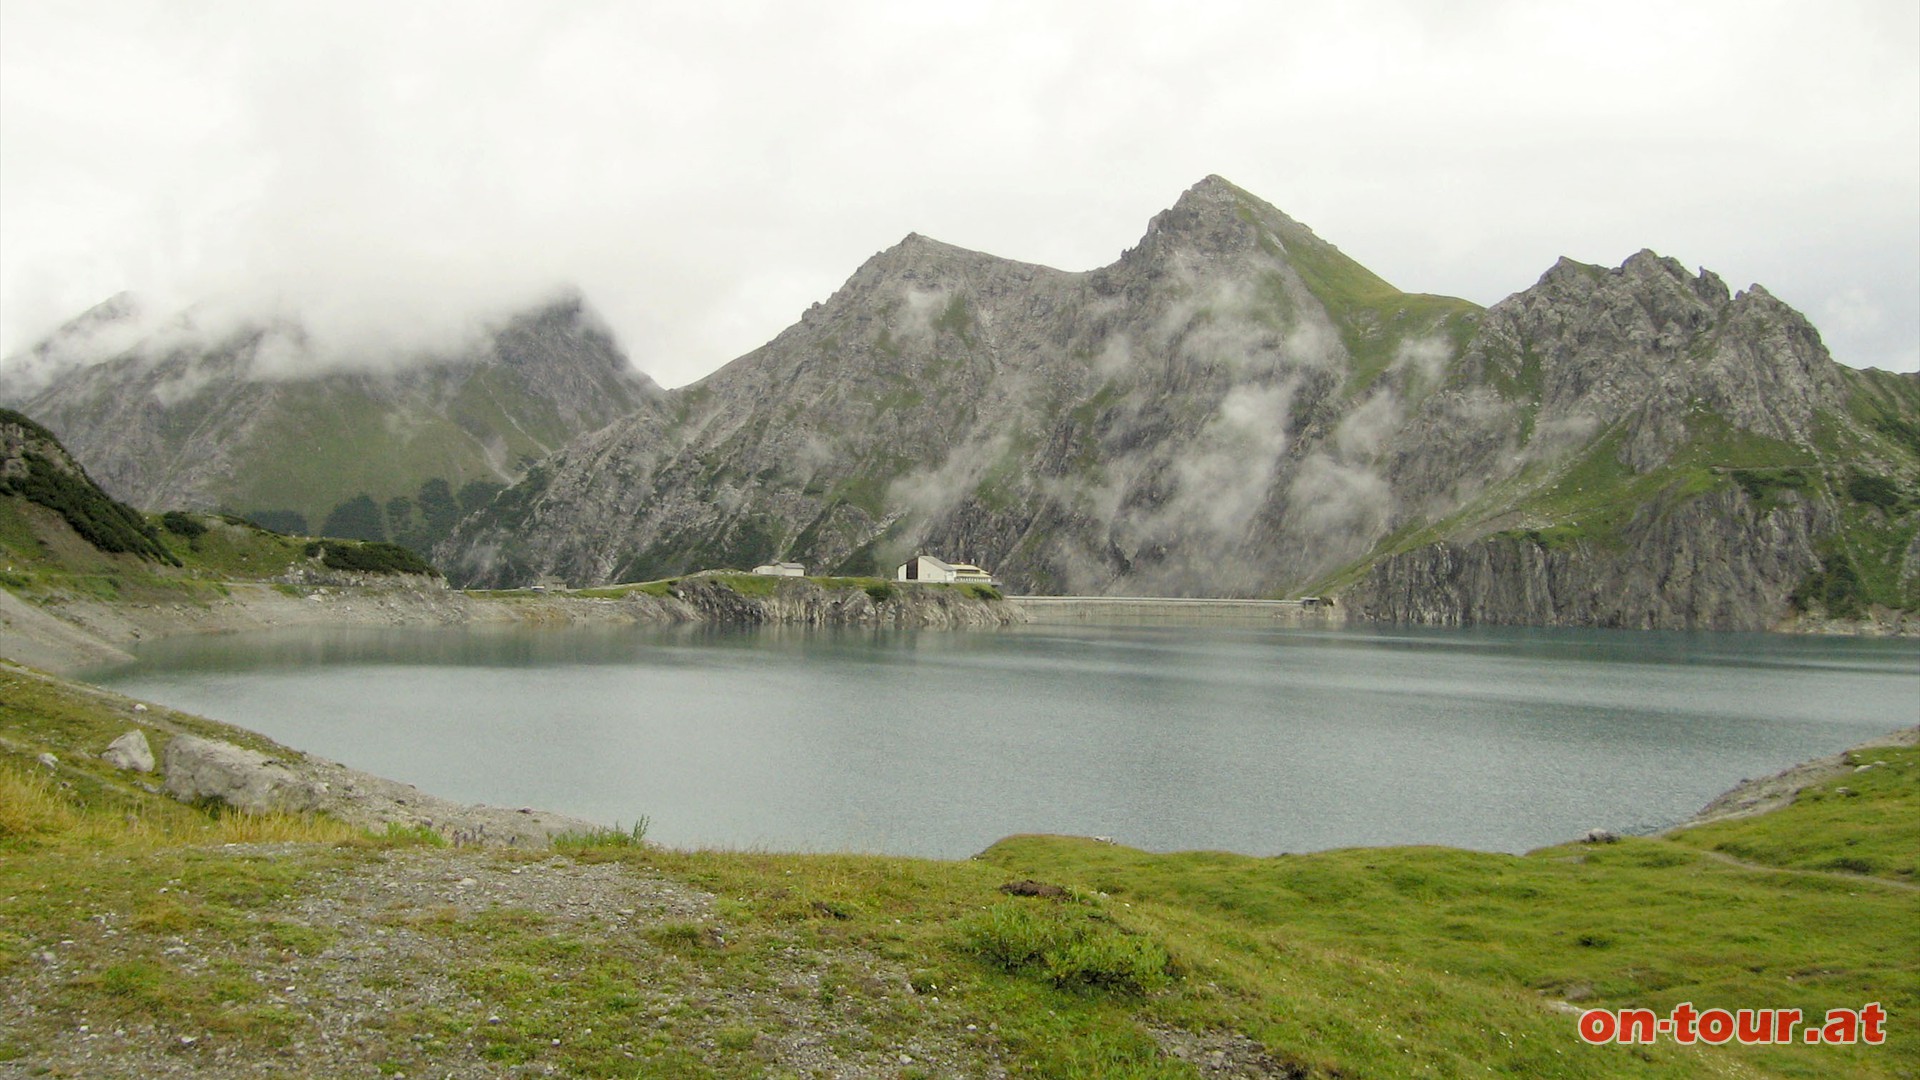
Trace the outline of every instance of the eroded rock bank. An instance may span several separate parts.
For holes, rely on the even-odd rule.
[[[1849,762],[1849,755],[1880,747],[1902,747],[1920,745],[1920,725],[1914,725],[1864,742],[1841,752],[1800,763],[1771,776],[1745,780],[1713,800],[1692,817],[1669,830],[1675,832],[1715,822],[1760,815],[1787,806],[1804,789],[1820,782],[1870,766],[1857,766]]]
[[[0,657],[63,674],[130,659],[128,648],[142,641],[183,634],[252,632],[295,627],[441,627],[521,624],[529,626],[707,623],[719,625],[776,625],[958,628],[1007,626],[1026,621],[1014,606],[967,590],[939,587],[828,585],[806,579],[759,579],[757,596],[714,577],[692,576],[655,590],[632,589],[589,595],[561,592],[469,592],[450,589],[437,579],[337,575],[323,579],[221,585],[218,595],[169,603],[127,603],[74,594],[33,603],[0,589]]]
[[[118,776],[148,792],[190,803],[221,804],[245,813],[321,813],[376,832],[391,827],[432,830],[454,843],[534,848],[546,847],[556,835],[600,831],[599,823],[529,807],[498,807],[464,803],[423,792],[415,786],[361,771],[277,743],[257,733],[0,661],[0,695],[11,685],[31,698],[36,690],[80,698],[96,732],[37,757],[38,765],[67,781],[85,773]],[[8,734],[0,731],[0,744],[19,751]]]
[[[1914,613],[1882,608],[1864,612],[1861,619],[1833,620],[1795,611],[1790,597],[1822,564],[1818,538],[1833,528],[1827,510],[1815,502],[1791,497],[1764,511],[1739,490],[1723,490],[1664,505],[1643,506],[1612,541],[1560,538],[1516,532],[1495,533],[1472,541],[1435,543],[1383,559],[1340,597],[1354,616],[1369,621],[1443,626],[1504,625],[1724,631],[1780,631],[1875,636],[1920,634],[1920,620]]]

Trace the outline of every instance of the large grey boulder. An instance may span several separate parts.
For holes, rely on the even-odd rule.
[[[321,808],[326,794],[325,786],[314,782],[275,758],[228,743],[179,734],[168,743],[165,754],[166,789],[170,795],[186,801],[215,800],[250,813],[313,811]]]
[[[152,772],[156,762],[150,746],[143,732],[134,729],[113,740],[102,754],[100,758],[118,769],[141,772]]]

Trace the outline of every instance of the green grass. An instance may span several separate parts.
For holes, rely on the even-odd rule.
[[[744,597],[759,599],[772,598],[784,578],[740,572],[719,572],[700,576],[700,580],[706,580]]]
[[[320,567],[434,574],[433,568],[406,549],[388,545],[284,536],[238,518],[176,511],[143,517],[169,551],[169,563],[157,563],[132,554],[101,551],[53,511],[18,497],[0,495],[0,585],[37,604],[58,604],[74,599],[133,604],[204,605],[230,595],[229,582],[258,582]],[[274,587],[290,595],[305,595],[298,587],[281,582]]]
[[[1403,292],[1309,231],[1299,226],[1283,229],[1284,257],[1334,322],[1348,354],[1350,367],[1344,393],[1352,397],[1366,390],[1391,367],[1403,344],[1427,338],[1441,338],[1457,356],[1477,328],[1481,307],[1461,298]],[[1280,323],[1289,323],[1292,303],[1275,280],[1263,281],[1263,295]],[[1241,217],[1258,227],[1267,217],[1265,204],[1241,191]],[[1260,242],[1270,253],[1281,257],[1278,247],[1262,232]]]
[[[673,586],[678,583],[679,578],[670,578],[648,582],[620,584],[596,588],[572,590],[571,595],[596,599],[625,599],[630,596],[637,595],[665,598],[673,596]]]
[[[1757,820],[1720,822],[1680,832],[1673,839],[1688,846],[1722,852],[1741,859],[1784,868],[1856,873],[1912,883],[1920,880],[1920,839],[1914,823],[1920,820],[1920,749],[1884,747],[1848,753],[1847,762],[1857,770],[1806,789],[1787,807]]]

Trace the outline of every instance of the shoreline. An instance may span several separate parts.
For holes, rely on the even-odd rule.
[[[295,585],[262,582],[221,584],[221,597],[204,603],[128,603],[69,596],[38,606],[0,588],[0,671],[16,666],[34,677],[53,679],[84,693],[122,702],[113,711],[133,719],[132,701],[77,678],[86,670],[133,659],[127,648],[144,641],[194,634],[233,634],[293,628],[447,628],[721,624],[841,625],[872,622],[872,605],[854,614],[819,604],[829,593],[816,585],[788,586],[781,597],[749,598],[710,582],[695,582],[685,595],[659,596],[633,592],[617,598],[556,593],[478,593],[449,589],[437,581],[406,580]],[[506,810],[453,803],[410,786],[272,743],[282,760],[298,760],[308,789],[364,796],[326,800],[335,815],[368,826],[449,823],[456,836],[478,837],[492,821],[495,835],[516,836],[509,844],[600,825],[529,808]],[[1664,836],[1713,822],[1756,816],[1789,804],[1801,789],[1851,770],[1845,755],[1872,747],[1920,745],[1920,725],[1900,728],[1840,751],[1791,766],[1772,776],[1742,780],[1685,819],[1649,835]],[[986,602],[942,595],[915,597],[894,612],[896,625],[1062,625],[1049,618],[1026,619],[1018,599],[1006,603],[999,619],[985,622],[972,618]],[[272,742],[244,726],[219,724],[239,733],[242,742]],[[534,814],[554,819],[554,827],[529,829]],[[175,712],[157,705],[146,716]],[[921,600],[935,609],[912,611]],[[969,618],[955,621],[953,607]]]
[[[451,843],[535,848],[547,846],[558,835],[603,833],[620,827],[535,806],[506,807],[460,802],[290,746],[241,724],[208,718],[129,696],[69,675],[45,672],[0,656],[0,677],[40,683],[85,701],[97,717],[110,717],[117,734],[139,733],[157,744],[151,772],[126,774],[137,786],[187,802],[214,799],[248,812],[319,812],[375,832],[392,827],[437,831]],[[1920,746],[1920,724],[1892,730],[1823,756],[1796,763],[1770,776],[1741,780],[1681,821],[1642,836],[1665,839],[1703,825],[1762,816],[1789,806],[1803,789],[1857,771],[1847,758],[1864,750]],[[63,747],[62,754],[110,762],[105,740],[98,745]],[[1585,837],[1569,836],[1531,850],[1543,850],[1581,841],[1595,842],[1596,830]],[[0,732],[0,750],[32,752]],[[191,756],[177,757],[170,745],[191,750]],[[1372,845],[1349,845],[1327,850],[1364,849]]]
[[[1315,627],[1396,625],[1352,619],[1334,602],[1232,601],[1180,598],[1042,597],[1011,596],[993,601],[919,588],[903,589],[883,601],[855,588],[826,586],[808,579],[779,579],[765,595],[746,595],[702,576],[684,578],[668,596],[629,589],[564,592],[457,590],[436,579],[329,574],[319,580],[206,582],[209,596],[165,602],[113,600],[65,592],[36,603],[0,587],[0,657],[63,675],[133,659],[127,648],[140,642],[182,635],[254,632],[294,627],[437,627],[721,624],[725,625],[856,625],[935,628],[1000,628],[1019,625],[1254,626]],[[1789,619],[1764,633],[1801,637],[1911,638],[1920,635],[1920,620],[1871,620],[1861,624]]]
[[[1920,744],[1920,724],[1897,729],[1834,753],[1795,764],[1770,776],[1743,780],[1712,800],[1689,818],[1654,835],[1662,837],[1704,825],[1760,816],[1790,805],[1801,791],[1810,786],[1856,771],[1857,767],[1847,761],[1848,755],[1877,748],[1912,747]]]
[[[496,592],[455,590],[436,579],[366,579],[300,583],[266,581],[217,583],[218,597],[167,603],[112,601],[65,593],[39,605],[0,588],[0,657],[62,676],[133,659],[127,648],[141,642],[188,635],[257,632],[288,628],[645,625],[853,625],[943,628],[1011,626],[1028,621],[1013,605],[948,591],[904,590],[881,601],[858,588],[829,588],[804,579],[781,579],[764,595],[744,595],[716,581],[690,577],[664,597],[630,589],[618,597],[559,592]]]

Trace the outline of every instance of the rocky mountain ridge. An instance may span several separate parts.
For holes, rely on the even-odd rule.
[[[1757,286],[1734,294],[1715,276],[1643,250],[1612,270],[1561,259],[1533,286],[1484,311],[1464,300],[1399,292],[1286,215],[1218,177],[1207,177],[1151,222],[1142,241],[1110,266],[1077,274],[1003,260],[913,235],[870,259],[837,292],[767,344],[664,402],[569,444],[462,526],[437,555],[456,580],[506,585],[552,574],[582,584],[669,576],[693,569],[793,558],[823,572],[880,573],[919,549],[989,566],[1016,591],[1190,595],[1343,594],[1359,613],[1390,620],[1760,628],[1801,610],[1919,608],[1920,377],[1850,370],[1832,361],[1808,321]]]
[[[120,296],[80,317],[22,356],[7,359],[0,394],[57,433],[111,493],[138,506],[233,511],[290,532],[326,531],[361,539],[396,539],[427,549],[459,518],[462,487],[470,508],[522,474],[527,464],[582,433],[658,400],[660,389],[633,369],[578,293],[569,293],[500,321],[464,352],[344,368],[321,363],[302,327],[284,322],[246,322],[215,330],[195,329],[188,317],[156,328],[141,318],[136,301]]]

